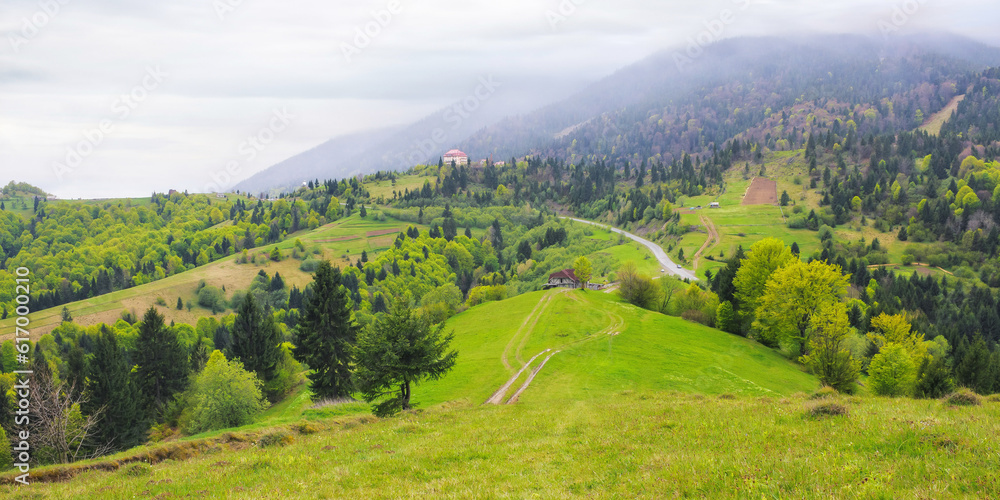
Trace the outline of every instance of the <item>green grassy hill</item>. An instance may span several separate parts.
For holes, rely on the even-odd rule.
[[[818,382],[780,355],[751,341],[694,323],[641,309],[622,302],[613,294],[567,290],[525,294],[505,301],[481,305],[455,317],[446,326],[456,332],[455,347],[461,354],[455,370],[443,380],[424,384],[414,394],[415,401],[424,406],[459,398],[478,404],[485,401],[535,355],[551,349],[529,366],[531,371],[552,352],[556,351],[520,398],[524,403],[541,404],[556,400],[575,401],[601,398],[624,390],[697,392],[705,394],[782,395],[817,389]],[[528,375],[526,370],[513,384],[507,396],[512,396]]]
[[[304,392],[272,410],[258,424],[140,448],[96,461],[34,471],[35,481],[52,481],[27,487],[0,486],[3,498],[394,498],[407,497],[486,498],[660,498],[677,495],[713,498],[801,497],[988,497],[1000,491],[995,470],[995,437],[1000,428],[1000,406],[996,399],[974,408],[955,407],[940,401],[831,396],[813,400],[803,392],[817,388],[815,380],[775,353],[749,341],[699,325],[622,305],[610,294],[561,290],[534,293],[474,308],[449,320],[461,356],[455,370],[442,380],[417,386],[414,396],[421,407],[390,419],[371,418],[358,403],[308,410]],[[482,403],[528,360],[544,349],[558,350],[515,404],[491,405]],[[823,416],[823,408],[844,408],[846,415]]]
[[[423,411],[439,419],[455,418],[498,431],[508,425],[524,425],[518,414],[542,419],[540,412],[553,412],[578,429],[613,417],[603,409],[604,404],[632,394],[658,395],[681,393],[718,394],[741,398],[778,397],[818,388],[816,380],[776,353],[750,341],[699,325],[622,304],[614,294],[563,289],[525,294],[505,301],[483,304],[448,320],[447,328],[455,332],[454,346],[460,353],[456,368],[442,380],[421,384],[414,389],[414,402],[421,408],[399,419],[383,421],[391,434],[413,434],[407,439],[416,439],[438,423],[421,422]],[[213,462],[241,460],[265,452],[258,447],[240,447],[269,434],[283,436],[291,429],[327,432],[375,421],[361,404],[308,409],[307,392],[300,392],[269,411],[258,422],[247,427],[192,436],[175,442],[142,447],[95,461],[78,463],[67,469],[48,467],[40,473],[55,478],[89,467],[114,469],[137,459],[156,462],[163,457],[200,457],[189,463],[166,462],[155,465],[155,469],[174,467],[185,469],[212,457],[212,450],[239,449],[239,453],[215,456]],[[148,489],[149,477],[139,483],[95,486],[93,481],[103,481],[110,476],[132,477],[135,472],[89,471],[68,483],[34,488],[56,497],[67,494],[82,498],[92,495],[108,498],[134,494]],[[169,484],[158,480],[155,490],[196,493],[215,469],[209,468],[197,474],[177,471]],[[521,394],[517,404],[483,405],[507,380],[514,380],[501,402],[506,404],[548,354],[555,353]],[[457,455],[441,463],[465,464],[468,451],[446,446],[440,453]],[[499,449],[482,452],[485,461],[499,459]],[[288,459],[298,460],[313,451],[301,450]],[[533,359],[521,376],[511,378]],[[403,431],[396,426],[409,421]]]

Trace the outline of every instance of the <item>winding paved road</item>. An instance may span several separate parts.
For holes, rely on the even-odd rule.
[[[698,279],[693,272],[680,267],[672,261],[669,258],[660,245],[633,234],[629,233],[617,228],[586,220],[569,217],[559,217],[561,218],[592,225],[623,235],[645,246],[650,249],[661,265],[667,272],[682,279],[688,279],[692,281],[697,281]]]

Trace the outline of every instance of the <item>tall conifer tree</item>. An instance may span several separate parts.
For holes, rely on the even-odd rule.
[[[308,376],[314,399],[346,397],[352,393],[351,370],[353,359],[353,347],[356,341],[358,330],[351,317],[351,306],[348,292],[342,284],[341,271],[331,266],[327,260],[320,264],[315,273],[311,297],[305,307],[303,317],[300,322],[300,332],[297,344],[293,352],[296,359],[308,365],[313,370]]]

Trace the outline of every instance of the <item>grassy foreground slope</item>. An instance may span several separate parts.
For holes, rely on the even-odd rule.
[[[625,391],[598,400],[497,406],[461,405],[411,412],[394,419],[350,419],[318,433],[286,436],[286,446],[241,445],[236,452],[217,447],[189,460],[131,464],[114,471],[92,471],[65,483],[0,488],[3,498],[277,498],[300,499],[371,498],[654,498],[686,496],[706,498],[993,498],[1000,493],[996,462],[1000,403],[973,408],[949,407],[938,401],[862,398],[842,399],[850,412],[849,416],[808,417],[806,398],[741,397],[729,399],[663,392]]]
[[[680,496],[715,498],[889,498],[990,497],[1000,494],[1000,477],[995,466],[1000,446],[1000,403],[993,401],[978,407],[954,407],[940,401],[844,397],[810,401],[802,392],[816,389],[817,381],[780,356],[750,341],[693,323],[626,306],[610,293],[561,290],[532,293],[474,308],[449,320],[461,358],[454,371],[442,380],[417,386],[413,395],[422,408],[388,419],[307,409],[298,420],[286,410],[276,413],[269,429],[266,422],[215,435],[215,440],[198,445],[192,441],[145,447],[105,459],[105,469],[82,472],[67,481],[20,487],[0,486],[0,497],[7,498],[470,498],[657,498]],[[516,404],[481,404],[520,367],[544,348],[557,350]],[[846,406],[849,415],[812,417],[810,407],[831,402]],[[163,447],[175,446],[176,453],[156,453]],[[136,456],[153,463],[134,462]]]

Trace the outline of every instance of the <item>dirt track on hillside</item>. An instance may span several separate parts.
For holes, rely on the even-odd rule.
[[[777,187],[776,181],[759,177],[756,177],[748,189],[742,201],[742,205],[778,204],[778,199],[776,191]]]
[[[559,295],[570,299],[582,305],[584,301],[569,290],[563,290],[545,295],[528,315],[508,343],[500,359],[506,368],[511,370],[510,362],[507,357],[514,344],[520,339],[520,344],[516,351],[517,362],[522,366],[496,391],[490,396],[484,404],[512,404],[518,401],[519,397],[529,386],[535,377],[553,356],[565,349],[600,338],[614,337],[622,333],[626,325],[623,317],[611,311],[604,311],[609,321],[608,325],[600,330],[580,339],[565,343],[554,348],[548,348],[540,352],[525,362],[520,360],[521,352],[539,320],[546,310],[553,297]],[[507,393],[523,374],[531,368],[536,359],[546,353],[550,353],[545,359],[530,371],[526,379],[514,394],[510,398],[506,398]]]
[[[702,255],[709,247],[719,243],[720,239],[717,231],[710,218],[700,214],[700,219],[708,234],[706,241],[693,257],[693,270],[697,271],[700,259]]]

